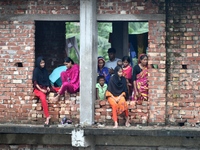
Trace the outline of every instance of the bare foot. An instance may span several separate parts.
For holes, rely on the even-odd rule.
[[[49,120],[52,118],[50,116],[46,118],[45,124],[49,125],[47,124],[49,124]]]
[[[53,98],[53,101],[58,101],[60,96],[60,94],[57,95],[57,96]]]
[[[125,125],[126,127],[130,127],[129,119],[129,115],[127,118],[126,116],[126,121]]]
[[[44,127],[49,127],[50,126],[49,121],[51,117],[49,117],[51,116],[47,117],[45,122]]]
[[[118,128],[118,123],[116,121],[115,124],[113,128]]]

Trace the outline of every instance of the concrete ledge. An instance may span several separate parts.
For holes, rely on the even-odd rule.
[[[110,128],[100,128],[102,129],[88,128],[84,129],[84,134],[87,135],[91,135],[100,136],[104,135],[113,136],[152,136],[152,137],[156,136],[175,137],[200,137],[200,129],[198,128],[188,128],[170,127],[171,128],[163,127],[159,127],[155,128],[151,127],[142,127],[141,129],[137,127],[125,128],[125,127],[123,128],[114,129]]]
[[[64,135],[68,134],[72,134],[71,133],[73,129],[74,128],[67,128],[65,127],[59,128],[55,126],[48,127],[44,127],[40,125],[0,125],[0,134],[2,133],[6,134],[4,133],[11,134],[66,134]]]
[[[155,127],[155,128],[151,126],[144,127],[146,126],[141,127],[133,126],[129,128],[122,126],[116,129],[113,129],[112,126],[107,126],[103,128],[98,128],[95,126],[91,127],[77,128],[73,126],[74,127],[58,127],[55,125],[50,126],[52,127],[44,127],[41,125],[19,125],[1,124],[0,127],[0,135],[1,133],[8,134],[62,134],[67,135],[67,134],[71,135],[73,130],[76,129],[80,129],[84,131],[84,135],[87,136],[91,135],[100,136],[104,135],[113,136],[120,136],[118,135],[125,136],[166,136],[172,137],[170,136],[195,137],[200,137],[200,128],[193,127]]]
[[[129,128],[125,128],[124,126],[121,126],[117,129],[113,129],[112,126],[107,126],[103,128],[97,128],[96,126],[75,128],[77,127],[58,127],[54,126],[47,128],[40,125],[14,125],[2,124],[0,127],[0,144],[10,145],[11,144],[15,144],[19,145],[22,144],[39,145],[37,144],[45,145],[43,144],[52,145],[65,145],[78,147],[113,146],[144,146],[157,147],[161,146],[172,147],[198,147],[200,144],[200,128],[178,127],[154,127],[150,126],[146,127],[137,126],[133,126]],[[73,137],[73,131],[80,131],[82,132],[77,132]]]

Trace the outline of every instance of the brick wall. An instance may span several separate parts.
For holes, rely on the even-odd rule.
[[[0,39],[1,43],[0,47],[1,53],[1,60],[3,65],[0,78],[2,88],[5,88],[2,93],[1,100],[2,102],[0,106],[1,122],[11,121],[24,123],[26,122],[42,120],[42,112],[40,103],[35,103],[31,98],[32,86],[31,81],[34,64],[35,55],[37,56],[41,54],[48,56],[47,64],[49,68],[53,68],[50,63],[54,57],[54,51],[60,50],[60,55],[64,45],[51,41],[52,37],[56,35],[59,39],[63,40],[62,34],[64,27],[63,22],[51,22],[48,26],[46,23],[36,22],[36,23],[32,20],[24,22],[12,18],[16,15],[37,14],[79,14],[79,0],[67,1],[53,1],[49,0],[43,1],[12,1],[0,1],[0,14],[5,17],[2,19],[0,28],[2,33]],[[145,102],[141,105],[136,105],[130,102],[129,107],[132,123],[145,123],[149,122],[153,124],[165,122],[165,117],[162,116],[165,114],[165,93],[165,61],[166,57],[165,50],[165,21],[153,21],[149,20],[149,47],[150,65],[158,65],[158,69],[152,68],[149,71],[150,85],[149,96],[150,94],[149,102]],[[103,0],[97,0],[97,9],[99,14],[165,14],[165,3],[161,0],[152,2],[148,0],[142,2],[138,0],[131,1],[117,0]],[[74,112],[71,112],[71,106],[64,109],[68,102],[61,102],[57,105],[50,102],[50,113],[53,115],[56,122],[70,111],[70,117],[78,119],[79,115]],[[97,104],[95,121],[102,122],[106,120],[111,123],[111,115],[109,105],[102,105],[103,102]],[[22,67],[13,66],[15,62],[22,62],[24,66]],[[38,36],[35,46],[35,37]],[[120,117],[121,122],[123,125],[123,119]],[[58,30],[53,29],[54,25]],[[12,72],[7,72],[10,68]],[[15,32],[11,33],[13,28]],[[17,20],[15,21],[8,21],[10,20]],[[41,45],[42,42],[45,45]],[[21,55],[15,55],[19,53]],[[164,83],[161,86],[160,83]]]
[[[65,94],[64,96],[60,97],[60,100],[56,102],[54,100],[53,102],[54,94],[55,93],[50,93],[47,97],[48,105],[49,109],[49,113],[52,117],[51,120],[51,124],[56,124],[60,123],[62,118],[67,117],[67,118],[72,120],[74,125],[79,123],[80,113],[79,108],[80,98],[79,93],[73,94]],[[38,124],[43,124],[44,120],[44,116],[42,106],[40,101],[37,97],[33,97],[32,102],[32,106],[29,110],[29,116],[28,121],[29,123]]]
[[[34,33],[35,27],[33,21],[26,21],[22,22],[18,21],[0,21],[0,62],[1,64],[0,69],[1,73],[0,78],[1,91],[0,98],[0,121],[9,121],[26,120],[29,113],[26,108],[30,106],[29,96],[32,91],[32,84],[31,82],[33,66],[34,56]],[[22,63],[23,67],[18,67],[16,66],[18,62]]]
[[[200,74],[199,69],[200,59],[199,55],[200,49],[200,13],[199,15],[200,7],[200,3],[198,0],[180,1],[174,1],[170,0],[166,7],[168,8],[167,15],[167,82],[167,113],[168,117],[167,119],[169,123],[173,124],[187,120],[189,123],[194,125],[195,123],[200,121],[199,114],[200,98],[199,87],[200,83],[199,76]]]
[[[132,119],[135,123],[145,122],[140,118],[149,118],[148,121],[151,124],[159,124],[172,123],[176,123],[182,119],[187,119],[188,122],[195,123],[199,120],[199,107],[200,103],[199,94],[199,43],[199,22],[200,18],[199,13],[199,4],[198,0],[180,1],[175,2],[171,0],[167,4],[166,14],[167,19],[162,21],[156,21],[148,20],[149,22],[149,61],[149,102],[138,106],[132,104],[128,106],[132,108],[130,112]],[[32,86],[31,81],[34,64],[35,54],[35,24],[34,20],[22,21],[18,20],[14,15],[39,14],[79,14],[79,0],[68,1],[53,1],[49,0],[43,1],[7,1],[5,0],[0,2],[0,15],[4,17],[0,21],[0,58],[1,66],[0,83],[1,87],[0,96],[0,122],[27,122],[30,116],[30,111],[34,103],[31,99]],[[165,14],[165,3],[163,0],[153,1],[148,0],[144,1],[136,0],[132,1],[128,0],[97,0],[97,9],[99,14]],[[61,105],[56,109],[59,115],[61,115]],[[15,67],[18,62],[22,63],[24,67]],[[109,107],[100,103],[98,107],[105,109],[104,106]],[[61,116],[56,116],[57,121]],[[151,67],[157,65],[159,68]],[[167,32],[167,41],[166,39]],[[167,67],[166,65],[167,58]]]
[[[17,0],[18,1],[12,0],[9,1],[5,0],[1,0],[0,3],[0,14],[3,15],[14,15],[33,14],[79,14],[80,6],[79,8],[80,3],[79,0],[57,0],[59,1],[53,0],[39,0],[35,1]]]
[[[97,9],[99,14],[164,14],[165,12],[165,2],[162,0],[158,0],[154,1],[148,0],[144,1],[140,0],[97,0]]]
[[[165,115],[166,107],[165,109],[166,101],[166,65],[165,67],[166,62],[166,58],[165,37],[166,37],[165,26],[166,26],[164,21],[149,21],[149,35],[148,39],[149,43],[149,47],[148,51],[149,59],[148,63],[149,65],[149,72],[148,70],[149,75],[148,80],[149,78],[149,123],[156,124],[154,123],[165,124]]]
[[[189,123],[194,124],[199,121],[199,108],[200,104],[199,85],[199,66],[200,36],[199,23],[200,18],[199,14],[200,4],[198,0],[190,0],[176,1],[172,0],[164,2],[163,0],[153,1],[148,0],[144,1],[136,0],[132,1],[112,0],[97,0],[98,14],[164,14],[166,4],[166,21],[155,21],[149,20],[149,60],[149,102],[141,105],[129,104],[130,112],[132,119],[134,123],[140,123],[145,122],[143,118],[148,118],[148,123],[153,124],[158,123],[163,124],[167,123],[174,124],[186,119]],[[21,0],[17,1],[0,1],[0,13],[4,18],[1,17],[0,24],[0,58],[1,66],[0,85],[1,89],[0,96],[0,118],[1,122],[18,122],[25,123],[29,119],[32,108],[33,101],[31,100],[32,86],[31,80],[32,76],[32,72],[34,65],[36,48],[35,47],[35,22],[32,20],[22,21],[12,18],[16,15],[37,14],[79,14],[79,0],[69,1],[28,1]],[[110,107],[106,105],[98,104],[100,109],[96,114],[96,120],[100,122],[104,117],[98,118],[99,113],[105,114],[105,107]],[[57,116],[62,114],[62,108],[65,105],[59,105],[56,109],[59,113],[54,115],[57,120],[63,116]],[[58,24],[58,29],[65,26],[58,23],[52,25]],[[23,67],[17,67],[16,63],[22,63]],[[54,35],[53,30],[48,36]],[[108,117],[104,119],[110,119],[110,112]],[[45,31],[44,26],[41,31]],[[51,51],[60,48],[57,47]],[[157,65],[157,68],[151,67]],[[167,66],[165,64],[167,58]],[[39,118],[41,115],[35,116]],[[167,32],[167,39],[165,36]],[[46,30],[45,34],[49,31]],[[47,45],[44,49],[48,48]]]

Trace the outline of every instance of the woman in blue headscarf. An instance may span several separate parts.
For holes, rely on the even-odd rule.
[[[107,85],[110,79],[109,69],[106,67],[105,66],[105,62],[104,58],[100,56],[99,58],[98,56],[98,73],[99,77],[100,75],[105,77],[105,82]]]

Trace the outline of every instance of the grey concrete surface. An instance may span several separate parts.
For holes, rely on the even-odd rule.
[[[94,122],[94,102],[96,93],[96,89],[97,65],[97,30],[96,9],[96,0],[80,0],[80,77],[81,75],[80,80],[81,81],[80,86],[80,124],[87,125],[92,125]]]

